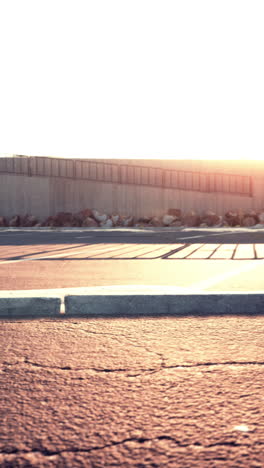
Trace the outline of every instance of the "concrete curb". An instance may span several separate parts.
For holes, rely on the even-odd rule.
[[[65,296],[65,311],[67,316],[119,316],[127,317],[152,316],[175,316],[179,317],[183,316],[238,315],[257,315],[264,314],[264,294],[254,293],[247,294],[239,293],[186,293],[178,294],[135,294],[95,295]]]
[[[5,297],[7,298],[0,297],[0,318],[33,318],[50,317],[59,316],[61,304],[60,298],[36,297]]]
[[[109,286],[78,288],[67,288],[48,290],[0,291],[0,318],[26,318],[57,317],[66,318],[76,316],[85,317],[134,317],[157,316],[172,316],[181,317],[190,315],[194,316],[235,315],[259,315],[264,314],[264,291],[246,292],[234,291],[211,292],[179,287],[161,286],[131,285],[125,286]]]

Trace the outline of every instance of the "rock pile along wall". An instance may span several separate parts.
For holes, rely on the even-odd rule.
[[[199,213],[204,210],[211,210],[219,215],[229,210],[241,209],[245,211],[262,209],[264,205],[263,189],[264,185],[264,167],[260,163],[252,168],[252,162],[242,165],[236,161],[148,160],[92,159],[82,160],[41,157],[16,156],[7,158],[0,158],[0,215],[9,217],[16,214],[25,215],[29,213],[42,220],[59,212],[70,212],[74,213],[87,208],[95,208],[101,212],[111,214],[116,213],[126,216],[162,216],[170,208],[178,208],[185,212],[191,210]]]

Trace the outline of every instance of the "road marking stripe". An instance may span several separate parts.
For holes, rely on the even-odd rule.
[[[42,260],[51,258],[72,257],[82,256],[78,258],[101,258],[106,256],[109,258],[156,258],[169,252],[183,246],[183,244],[108,244],[91,244],[85,245],[78,251],[69,252],[66,247],[69,244],[66,244],[62,253],[56,253],[52,255],[44,255],[34,254],[25,258],[0,261],[0,264],[15,263],[23,261]],[[192,244],[166,257],[170,259],[176,258],[181,259],[185,258],[192,259],[202,259],[206,258],[215,259],[230,259],[237,244]],[[235,252],[234,259],[255,260],[254,244],[239,244]],[[258,259],[263,258],[264,254],[264,244],[255,244],[256,251]],[[81,244],[75,244],[69,248],[81,247]],[[132,253],[130,257],[125,254]],[[54,248],[49,252],[54,253]],[[61,247],[58,251],[63,250]],[[217,250],[211,254],[216,248]]]
[[[0,264],[13,263],[24,261],[43,260],[43,259],[56,258],[78,256],[76,255],[82,254],[83,259],[83,255],[87,254],[91,251],[93,252],[98,250],[97,248],[98,244],[91,244],[91,246],[85,246],[80,250],[72,252],[65,252],[61,254],[48,255],[42,256],[38,256],[38,254],[33,255],[35,256],[30,256],[26,258],[11,260],[4,261],[0,261]],[[100,251],[101,251],[109,247],[109,244],[106,244],[103,249],[101,246]],[[86,250],[90,247],[89,251]],[[117,246],[117,243],[113,245]],[[119,248],[121,247],[116,247]]]
[[[154,244],[150,244],[142,245],[142,243],[141,246],[136,247],[138,248],[134,248],[124,252],[122,252],[119,254],[114,255],[113,258],[133,258],[138,257],[138,253],[139,255],[142,251],[142,255],[150,253],[153,255],[153,251],[156,252],[154,251],[158,250],[158,246]],[[130,257],[127,256],[130,254]]]
[[[257,258],[264,258],[264,244],[255,244],[255,246],[256,254]]]
[[[5,250],[4,257],[6,260],[10,255],[11,259],[13,257],[17,257],[27,255],[28,258],[39,255],[43,254],[47,254],[62,251],[66,251],[70,250],[74,248],[79,248],[83,246],[83,242],[82,244],[77,244],[63,244],[40,244],[28,246],[10,246],[14,248]],[[40,249],[40,251],[35,253],[32,253],[32,249],[34,249],[35,248]],[[6,246],[2,246],[0,247],[4,247]],[[58,247],[60,248],[55,248]]]
[[[219,246],[219,248],[213,254],[210,258],[211,259],[231,259],[235,250],[237,246],[237,244],[223,244]]]
[[[183,259],[185,258],[192,253],[197,250],[205,244],[193,244],[188,246],[187,246],[179,251],[174,253],[174,254],[168,256],[167,259],[175,259],[173,258]]]
[[[124,244],[112,244],[112,245],[109,249],[109,247],[103,250],[98,250],[98,253],[94,253],[91,255],[89,255],[89,258],[103,258],[109,254],[112,258],[112,252],[114,252],[115,254],[116,251],[121,252],[133,249],[132,245],[123,243]],[[139,244],[134,244],[134,249],[137,245]]]
[[[191,254],[186,258],[190,259],[208,259],[214,252],[219,246],[221,244],[206,244]]]
[[[237,247],[233,258],[236,259],[254,259],[255,257],[254,247],[253,244],[239,244]]]
[[[58,254],[46,256],[36,257],[32,257],[14,260],[2,261],[1,260],[0,265],[5,264],[17,263],[22,262],[28,261],[47,260],[51,258],[59,258],[63,257],[66,258],[66,254],[64,253],[60,254]],[[67,253],[67,257],[75,255],[79,253],[83,253],[84,251],[82,250],[77,251],[79,252]],[[87,247],[86,248],[87,250]]]
[[[116,258],[123,255],[127,253],[141,251],[142,249],[146,249],[149,245],[150,250],[151,248],[151,244],[123,244],[123,247],[119,249],[113,249],[111,250],[113,251],[109,251],[110,255],[109,254],[108,258]],[[93,258],[105,258],[108,252],[107,252],[104,252],[97,255],[93,255]],[[111,252],[115,252],[114,253],[113,256]],[[118,250],[117,254],[116,252],[115,254],[116,250]]]
[[[86,247],[84,244],[80,244],[70,245],[70,247],[67,247],[67,243],[63,248],[53,249],[51,250],[47,250],[43,252],[39,251],[41,252],[30,254],[26,254],[28,259],[32,258],[32,259],[41,255],[42,256],[49,256],[49,254],[59,255],[61,254],[65,256],[70,255],[72,255],[72,253],[75,252],[75,249],[85,248]],[[70,252],[72,251],[73,249],[73,252]]]
[[[251,270],[261,265],[263,266],[264,264],[264,260],[259,260],[261,261],[257,262],[254,260],[247,260],[247,264],[239,268],[232,271],[229,271],[205,280],[195,283],[191,284],[189,287],[192,289],[197,289],[201,290],[206,289],[214,285],[232,277]]]
[[[74,255],[74,257],[79,258],[90,258],[95,256],[98,254],[114,250],[117,250],[122,248],[124,244],[120,243],[112,244],[104,243],[102,244],[93,244],[92,248],[88,248],[90,247],[88,245],[86,249],[83,253],[87,255],[83,256],[80,256]]]
[[[228,234],[234,234],[234,232],[216,232],[218,233],[206,234],[205,233],[201,235],[191,236],[180,238],[178,238],[176,239],[180,241],[188,239],[202,238],[214,236],[218,236],[220,235],[222,236]]]
[[[143,253],[143,254],[137,256],[137,258],[155,258],[159,257],[179,248],[184,246],[184,244],[168,244],[161,247],[153,251],[147,253]]]

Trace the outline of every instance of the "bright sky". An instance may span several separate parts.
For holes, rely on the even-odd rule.
[[[264,159],[264,66],[263,55],[264,33],[264,0],[42,0],[0,0],[0,154],[47,155],[45,156],[116,158]]]

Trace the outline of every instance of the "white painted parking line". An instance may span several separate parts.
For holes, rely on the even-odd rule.
[[[201,248],[204,244],[200,244],[196,243],[198,244],[192,244],[172,254],[167,257],[168,260],[173,259],[183,259],[192,253],[196,251]]]
[[[191,289],[195,289],[202,290],[208,288],[226,280],[230,278],[238,275],[242,273],[250,271],[257,267],[261,265],[263,266],[264,264],[264,260],[258,260],[260,261],[252,260],[247,260],[247,264],[238,268],[234,270],[223,273],[202,281],[200,282],[194,283],[189,286]]]
[[[205,233],[201,235],[191,236],[178,238],[176,239],[180,241],[185,240],[199,238],[209,237],[213,236],[217,236],[221,235],[222,236],[226,234],[234,234],[234,232],[217,232],[219,233],[205,234]]]
[[[92,244],[89,246],[87,246],[87,250],[83,252],[82,252],[81,256],[80,256],[76,254],[70,256],[73,257],[77,259],[80,258],[90,258],[99,253],[104,252],[108,252],[114,250],[120,249],[125,245],[121,243],[117,244],[113,244],[104,243],[100,244]]]
[[[111,256],[111,258],[126,258],[130,259],[134,258],[141,253],[147,253],[155,251],[159,247],[152,244],[135,244],[134,247],[120,252],[118,252],[114,255]]]
[[[153,259],[158,258],[169,253],[174,250],[179,249],[185,245],[183,244],[165,244],[158,247],[158,249],[156,245],[156,248],[152,250],[147,253],[144,253],[136,256],[136,258],[141,258],[145,259],[146,258]]]
[[[237,244],[221,244],[218,249],[211,255],[210,259],[231,259],[235,250],[237,246]]]
[[[204,246],[192,253],[188,255],[187,259],[208,259],[214,252],[219,246],[221,244],[205,244]]]
[[[254,259],[255,257],[254,247],[253,244],[240,244],[238,245],[233,258],[236,259]]]
[[[87,252],[87,246],[85,251],[83,249],[76,252],[70,253],[65,253],[45,256],[36,257],[32,257],[14,260],[5,261],[1,261],[0,264],[0,265],[5,264],[17,263],[21,262],[30,261],[43,260],[47,260],[51,258],[55,258],[66,257],[64,258],[71,256],[81,253],[83,253]]]
[[[255,246],[256,254],[257,258],[264,258],[264,244],[255,244]]]
[[[89,256],[89,257],[94,258],[114,258],[132,251],[132,252],[139,249],[141,250],[143,249],[145,245],[143,244],[123,244],[123,245],[116,248],[107,249],[104,251],[95,255],[94,254]]]
[[[205,237],[205,235],[198,235],[196,236],[190,236],[177,238],[177,240],[181,241],[190,239],[201,238]]]
[[[69,251],[73,249],[82,248],[86,245],[82,243],[77,244],[71,244],[69,247],[69,244],[45,244],[27,245],[5,246],[0,246],[0,251],[2,250],[0,259],[6,260],[8,259],[12,260],[20,259],[18,257],[25,257],[29,258],[38,256],[43,255],[41,256],[58,253],[65,252],[65,255]],[[36,253],[33,251],[37,249]]]

